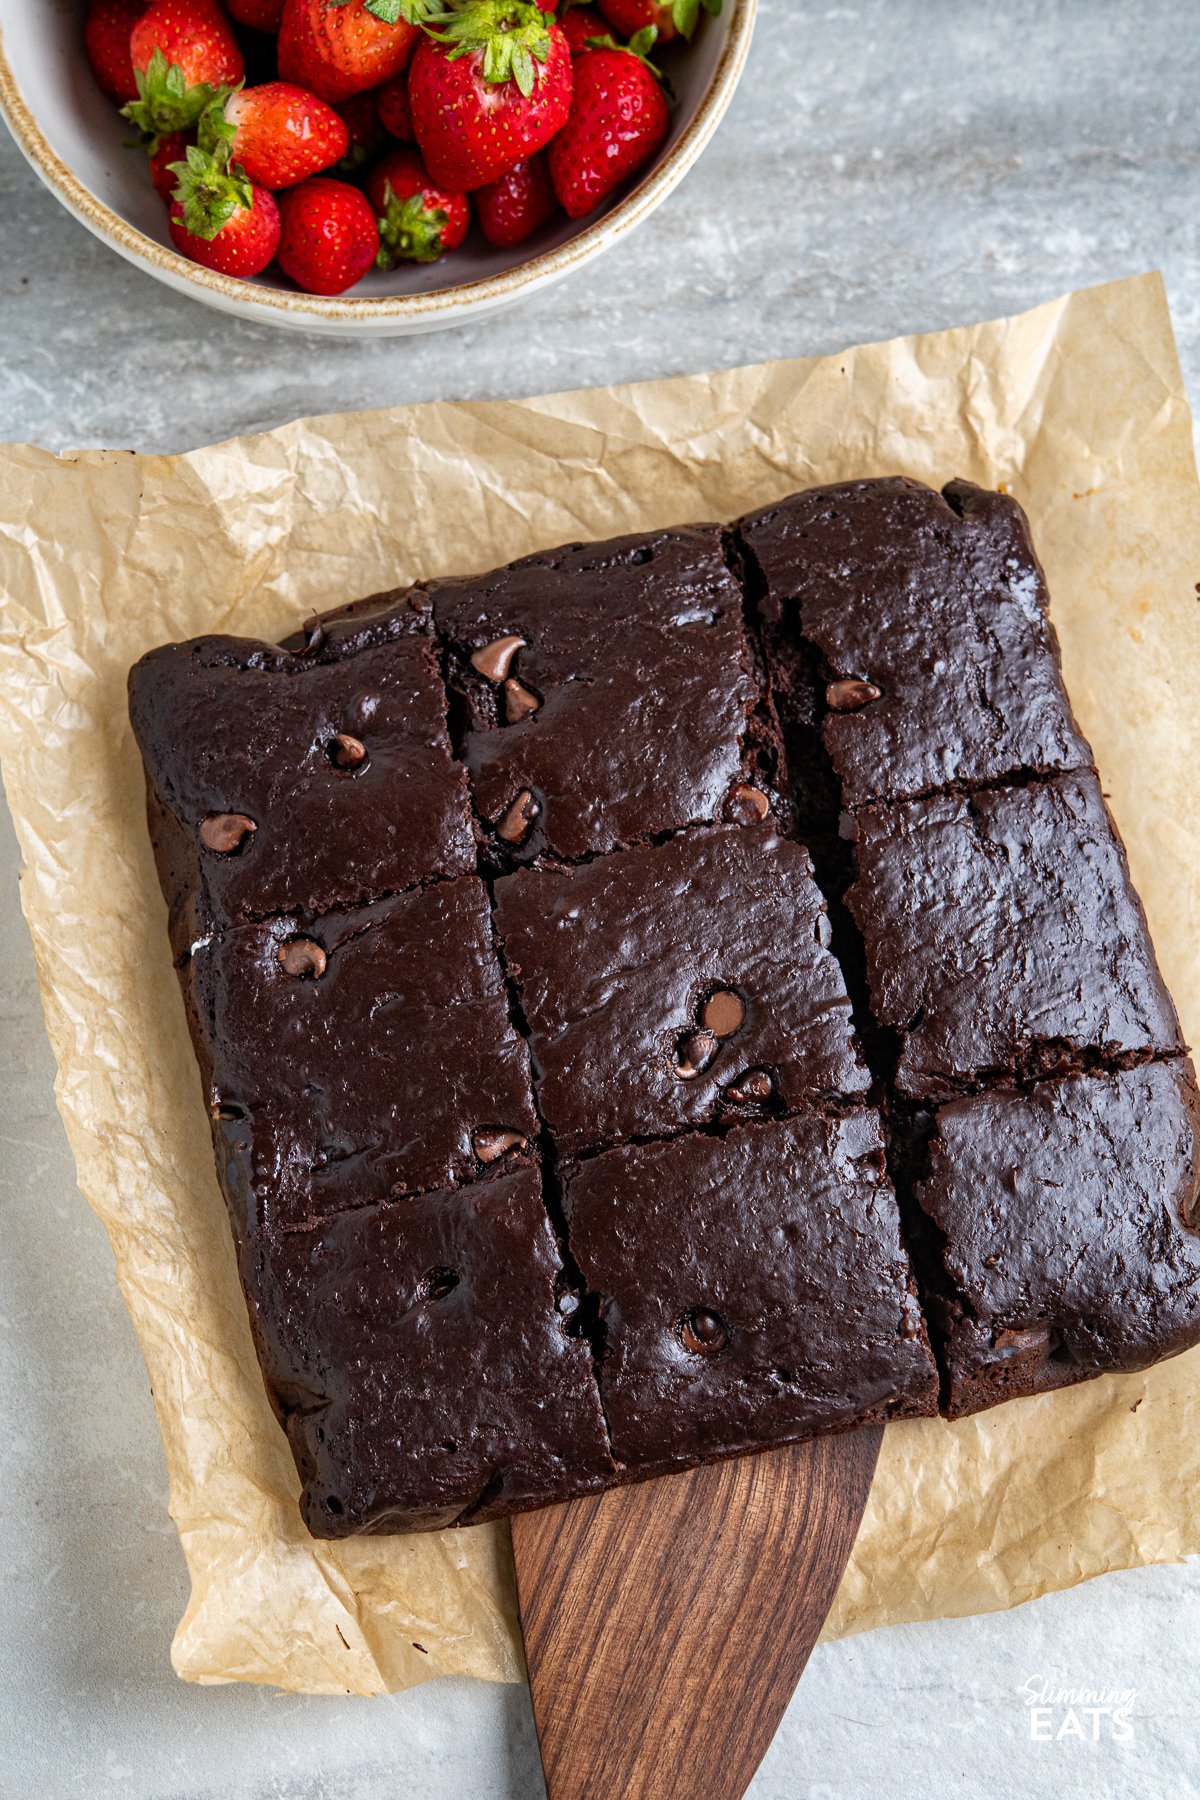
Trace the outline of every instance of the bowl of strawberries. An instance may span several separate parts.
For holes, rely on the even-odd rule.
[[[613,245],[660,204],[698,158],[732,98],[748,53],[757,0],[59,0],[0,0],[0,108],[28,160],[67,207],[114,249],[164,282],[216,307],[280,326],[325,333],[387,335],[435,329],[479,316],[565,276]]]

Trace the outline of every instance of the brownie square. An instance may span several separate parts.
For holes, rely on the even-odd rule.
[[[235,1223],[240,1231],[301,1224],[347,1208],[466,1181],[507,1156],[520,1156],[537,1134],[526,1046],[512,1026],[492,938],[487,890],[471,876],[312,920],[284,918],[236,930],[196,951],[186,972],[187,992],[208,1066],[206,1074],[227,1191],[236,1196]]]
[[[879,1118],[858,1109],[838,1119],[805,1112],[793,1118],[610,1151],[564,1172],[571,1249],[589,1289],[599,1296],[604,1339],[599,1388],[616,1460],[644,1473],[854,1424],[935,1411],[938,1381],[909,1274],[895,1198],[886,1176]]]
[[[944,1099],[983,1077],[1064,1074],[1086,1059],[1132,1060],[1182,1048],[1174,1007],[1163,985],[1123,851],[1094,775],[1083,773],[1031,785],[914,801],[897,807],[864,809],[853,822],[857,876],[845,899],[865,941],[872,1010],[877,1021],[902,1035],[895,1085],[902,1095]]]
[[[1188,1063],[1174,1060],[1115,1073],[1093,1073],[1035,1086],[1030,1092],[999,1091],[955,1101],[938,1112],[925,1179],[915,1197],[936,1229],[942,1267],[934,1318],[944,1334],[948,1415],[959,1416],[1016,1396],[1059,1386],[1107,1370],[1135,1369],[1188,1347],[1199,1336],[1200,1238],[1196,1230],[1200,1148],[1200,1098]]]
[[[830,947],[829,919],[806,850],[766,826],[698,831],[580,865],[522,870],[495,883],[496,915],[504,953],[528,1027],[542,1114],[561,1151],[573,1153],[639,1136],[665,1135],[739,1113],[786,1110],[819,1096],[862,1094],[871,1080],[857,1053],[844,978]]]
[[[973,784],[1024,772],[1068,771],[1092,766],[1091,752],[1076,727],[1062,681],[1056,641],[1048,619],[1045,583],[1020,506],[1009,497],[953,481],[940,494],[912,480],[857,481],[801,493],[742,521],[738,534],[758,571],[768,655],[779,658],[785,690],[790,666],[802,709],[807,690],[802,639],[817,649],[829,687],[823,734],[847,806],[912,797],[956,783]]]
[[[266,1379],[287,1429],[303,1482],[302,1511],[311,1532],[322,1537],[471,1523],[603,1485],[614,1476],[586,1341],[572,1334],[559,1304],[559,1257],[534,1170],[522,1170],[461,1191],[429,1194],[401,1205],[368,1206],[309,1230],[258,1240],[243,1251],[243,1273]]]
[[[208,639],[153,651],[136,666],[130,677],[131,718],[151,781],[151,826],[171,913],[176,954],[210,930],[287,911],[314,912],[367,900],[429,880],[475,870],[476,848],[465,772],[451,760],[444,691],[432,642],[422,635],[409,636],[328,662],[246,640]]]
[[[548,552],[476,579],[436,584],[432,590],[435,625],[448,644],[450,679],[464,712],[464,749],[477,805],[501,865],[543,854],[574,860],[738,809],[737,788],[749,784],[760,790],[774,741],[745,628],[742,590],[728,568],[719,527],[703,526]]]

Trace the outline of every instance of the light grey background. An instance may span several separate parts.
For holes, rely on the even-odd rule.
[[[6,138],[0,145],[0,436],[57,448],[92,444],[172,451],[324,410],[436,398],[504,396],[786,356],[1011,312],[1071,288],[1161,265],[1167,275],[1186,371],[1200,393],[1200,12],[1165,0],[881,0],[837,6],[767,0],[742,92],[698,170],[640,233],[571,282],[488,324],[441,336],[360,346],[310,341],[233,323],[153,284],[88,237],[39,186]],[[0,1796],[262,1800],[539,1800],[542,1790],[525,1691],[443,1682],[388,1701],[301,1699],[242,1689],[186,1689],[171,1674],[167,1647],[186,1594],[144,1369],[118,1296],[104,1234],[79,1199],[52,1095],[52,1071],[17,894],[17,852],[6,816],[0,824],[0,1084],[0,1391],[6,1528],[0,1535]],[[1029,1800],[1200,1793],[1192,1660],[1200,1623],[1200,1568],[1121,1574],[1003,1616],[888,1631],[819,1650],[753,1791],[757,1800],[901,1794]],[[1028,1680],[1135,1689],[1133,1745],[1033,1742],[1020,1686]]]

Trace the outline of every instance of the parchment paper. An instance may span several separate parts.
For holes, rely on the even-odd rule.
[[[261,1386],[239,1289],[143,817],[142,776],[125,717],[125,672],[146,647],[206,631],[284,634],[310,612],[416,576],[470,571],[567,539],[736,514],[810,482],[901,471],[938,484],[955,475],[1009,487],[1027,507],[1048,573],[1072,697],[1097,754],[1186,1032],[1200,1042],[1200,707],[1200,504],[1188,411],[1160,279],[1149,276],[1062,298],[1019,318],[802,361],[510,404],[429,406],[321,419],[174,458],[0,448],[0,757],[26,866],[22,887],[80,1188],[110,1231],[121,1286],[146,1356],[169,1468],[171,1506],[192,1576],[192,1597],[172,1648],[176,1670],[191,1681],[252,1680],[298,1690],[381,1692],[449,1671],[512,1681],[522,1674],[506,1528],[497,1526],[426,1536],[319,1545],[301,1529],[294,1468]],[[1107,1570],[1200,1552],[1200,1351],[1138,1377],[1107,1379],[959,1422],[889,1426],[868,1513],[828,1631],[1003,1607]]]

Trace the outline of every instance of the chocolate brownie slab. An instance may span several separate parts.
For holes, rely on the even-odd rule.
[[[846,807],[910,797],[956,784],[976,784],[1020,773],[1088,769],[1093,756],[1076,727],[1063,686],[1055,638],[1048,620],[1045,584],[1020,506],[1007,497],[954,481],[940,494],[916,482],[900,478],[852,482],[798,494],[743,520],[738,531],[762,587],[760,610],[783,713],[790,684],[793,715],[823,711],[825,740]],[[805,646],[817,650],[825,693],[813,696],[815,670]]]
[[[1158,971],[1143,913],[1097,780],[1085,772],[1034,784],[919,800],[895,807],[863,809],[852,823],[857,876],[845,899],[865,942],[872,1012],[879,1023],[902,1034],[895,1085],[907,1097],[946,1098],[983,1077],[1066,1073],[1086,1059],[1119,1063],[1182,1049],[1177,1018]]]
[[[1023,1394],[1056,1387],[1103,1371],[1137,1369],[1194,1343],[1200,1314],[1200,1234],[1196,1231],[1200,1149],[1200,1098],[1188,1063],[1177,1059],[1114,1073],[1093,1073],[1038,1085],[1027,1093],[1000,1090],[952,1102],[937,1114],[926,1176],[916,1196],[937,1232],[943,1276],[933,1318],[945,1336],[948,1413],[953,1417]]]
[[[152,778],[151,825],[172,920],[176,955],[212,930],[286,911],[317,911],[370,899],[431,879],[475,870],[476,849],[465,773],[451,758],[446,728],[446,701],[433,644],[423,635],[409,635],[332,662],[249,640],[209,638],[150,652],[129,677],[133,728]]]
[[[494,951],[487,891],[482,881],[468,876],[355,909],[302,921],[290,916],[234,930],[197,950],[183,974],[215,1119],[226,1186],[239,1232],[307,1223],[349,1207],[456,1184],[525,1152],[540,1128],[533,1110],[527,1047],[510,1022],[504,985]]]
[[[471,580],[435,584],[431,590],[437,630],[449,645],[449,678],[465,712],[465,753],[479,814],[487,822],[501,866],[543,853],[571,861],[686,825],[767,808],[761,789],[771,776],[775,744],[744,623],[743,595],[727,564],[722,533],[716,526],[702,526],[552,551]]]
[[[586,1342],[571,1333],[561,1307],[558,1253],[534,1170],[519,1170],[470,1188],[346,1213],[312,1231],[286,1233],[247,1244],[243,1272],[266,1380],[286,1426],[304,1485],[302,1512],[315,1535],[334,1538],[358,1532],[425,1529],[485,1519],[606,1484],[614,1475]]]
[[[830,1119],[807,1110],[788,1120],[761,1121],[719,1135],[695,1134],[664,1143],[625,1146],[564,1171],[572,1250],[589,1289],[599,1296],[603,1341],[600,1390],[616,1459],[645,1473],[854,1424],[935,1411],[936,1374],[909,1275],[877,1114],[861,1109]]]
[[[496,921],[529,1032],[542,1115],[563,1154],[618,1143],[630,1137],[668,1134],[726,1116],[792,1108],[809,1099],[864,1093],[871,1077],[857,1054],[844,978],[830,947],[829,919],[805,849],[766,826],[701,830],[573,867],[540,866],[496,881]]]

